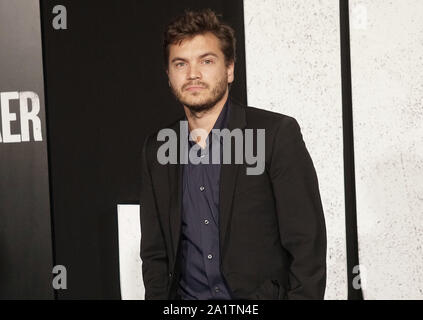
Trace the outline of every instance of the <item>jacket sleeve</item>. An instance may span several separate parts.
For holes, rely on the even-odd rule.
[[[317,175],[311,158],[304,143],[299,125],[293,117],[286,117],[281,121],[274,137],[270,168],[270,172],[275,200],[282,246],[288,251],[291,259],[289,278],[288,299],[323,299],[326,285],[326,230],[323,210],[319,191]]]
[[[168,284],[168,259],[163,234],[159,220],[155,197],[148,163],[148,158],[147,154],[149,137],[147,137],[143,146],[141,159],[142,162],[140,205],[141,238],[140,251],[140,255],[142,262],[142,270],[145,289],[145,300],[157,300],[168,299],[168,294],[167,290]]]

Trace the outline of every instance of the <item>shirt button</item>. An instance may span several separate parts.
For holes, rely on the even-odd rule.
[[[211,260],[213,256],[210,254],[207,256],[209,260]]]
[[[205,187],[204,186],[200,186],[200,191],[204,191]]]
[[[205,219],[207,220],[204,220],[204,222],[207,226],[209,224],[209,220]]]
[[[218,293],[220,291],[219,287],[215,287],[215,292]]]

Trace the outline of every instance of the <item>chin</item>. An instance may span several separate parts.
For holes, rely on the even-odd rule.
[[[207,99],[203,98],[205,97],[197,96],[190,96],[188,97],[187,97],[183,100],[189,104],[195,106],[200,106],[207,102]]]

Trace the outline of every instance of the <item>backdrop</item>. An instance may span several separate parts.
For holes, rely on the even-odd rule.
[[[31,298],[44,299],[53,298],[53,289],[51,285],[52,271],[53,267],[47,153],[47,142],[44,102],[44,92],[39,3],[35,0],[23,1],[0,0],[0,162],[0,299],[27,299]]]

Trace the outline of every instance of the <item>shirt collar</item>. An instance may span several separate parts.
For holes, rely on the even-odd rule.
[[[227,127],[229,108],[228,106],[229,96],[228,97],[217,119],[213,128],[214,129],[218,129],[222,130],[222,129]]]

